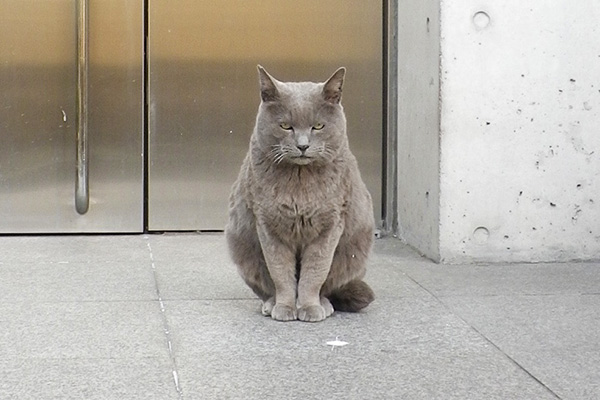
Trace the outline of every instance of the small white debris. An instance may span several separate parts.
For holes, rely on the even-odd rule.
[[[343,341],[339,340],[338,336],[337,338],[333,341],[329,341],[326,343],[328,346],[332,346],[332,352],[335,347],[342,347],[347,345],[350,343]]]
[[[67,122],[67,117],[66,113],[62,108],[61,110],[63,117],[63,121],[66,122]]]

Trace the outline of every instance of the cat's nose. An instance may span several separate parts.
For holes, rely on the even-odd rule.
[[[309,145],[297,145],[297,147],[303,154],[309,147]]]

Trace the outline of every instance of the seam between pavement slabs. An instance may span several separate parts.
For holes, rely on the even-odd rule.
[[[517,361],[503,350],[490,339],[475,327],[449,307],[449,306],[431,291],[409,275],[410,274],[405,273],[406,277],[408,278],[416,284],[431,296],[447,310],[458,318],[488,343],[496,349],[508,359],[512,363],[525,373],[544,388],[557,399],[562,400],[562,398],[538,378]]]
[[[173,349],[172,340],[170,329],[166,315],[166,311],[158,283],[155,261],[154,258],[152,248],[147,236],[145,236],[147,247],[149,251],[153,276],[155,284],[155,290],[160,308],[163,325],[163,329],[167,343],[167,346],[172,369],[172,376],[176,391],[180,400],[184,399],[183,393],[180,384],[178,370]]]

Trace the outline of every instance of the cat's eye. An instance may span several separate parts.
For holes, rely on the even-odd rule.
[[[324,124],[320,123],[318,123],[313,126],[314,131],[315,130],[320,130],[324,128]]]
[[[288,124],[284,123],[281,123],[280,126],[282,129],[287,130],[292,130],[292,126]]]

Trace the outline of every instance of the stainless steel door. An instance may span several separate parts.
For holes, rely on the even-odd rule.
[[[205,0],[152,0],[149,11],[149,148],[148,214],[150,230],[182,230],[223,229],[226,221],[229,189],[235,179],[247,148],[259,100],[256,65],[260,63],[280,80],[324,80],[340,66],[347,66],[347,73],[343,102],[347,113],[350,144],[358,159],[363,176],[374,198],[376,219],[381,217],[382,158],[382,2],[359,0],[303,0],[286,2],[278,0],[243,1],[235,0],[210,1]]]
[[[143,104],[144,88],[143,65],[144,12],[143,2],[116,0],[89,1],[87,14],[77,13],[88,2],[81,0],[0,0],[0,233],[99,232],[140,232],[144,230],[143,221],[144,190],[143,185]],[[83,173],[86,169],[89,186],[89,206],[84,214],[77,213],[75,201],[79,157]],[[78,56],[84,56],[81,43],[88,44],[88,57],[79,61],[80,68],[88,73],[87,86],[78,74]],[[78,125],[87,125],[87,143],[77,144]],[[78,98],[87,104],[78,114]],[[77,149],[88,149],[83,160]],[[85,14],[89,15],[86,26]]]
[[[301,0],[293,2],[274,0],[240,1],[168,0],[0,0],[0,233],[101,232],[140,232],[146,230],[221,230],[226,223],[228,194],[247,148],[259,100],[256,66],[259,62],[281,80],[324,80],[341,65],[348,67],[344,96],[351,144],[373,197],[378,219],[381,213],[382,155],[382,2],[371,0]],[[144,138],[144,93],[148,93],[148,138]],[[148,62],[148,88],[144,86],[144,62]],[[149,152],[145,182],[144,140]],[[148,54],[144,53],[144,34],[148,34]],[[87,13],[78,13],[87,4]]]

